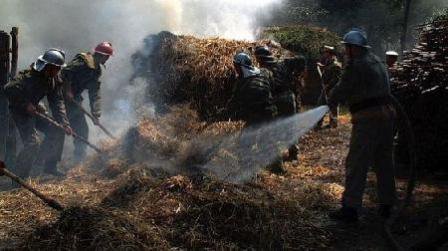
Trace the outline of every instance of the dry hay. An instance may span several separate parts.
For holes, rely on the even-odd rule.
[[[133,55],[134,71],[134,79],[142,78],[148,82],[147,94],[149,100],[155,103],[157,112],[165,112],[172,104],[190,103],[193,109],[197,111],[202,119],[212,120],[223,119],[223,112],[230,97],[236,79],[233,67],[233,56],[238,52],[248,52],[251,56],[256,45],[269,45],[274,51],[276,56],[287,53],[269,40],[265,40],[254,42],[231,40],[216,38],[201,39],[191,36],[177,36],[167,32],[162,32],[156,35],[152,35],[146,38],[146,47],[140,52]]]
[[[296,249],[315,248],[321,248],[327,246],[332,236],[327,232],[314,226],[309,219],[310,215],[299,205],[292,201],[277,200],[274,196],[258,187],[250,185],[242,186],[233,185],[211,180],[203,180],[199,183],[185,176],[174,176],[157,182],[142,184],[137,193],[131,198],[127,198],[128,203],[115,205],[126,211],[137,212],[136,216],[144,222],[149,222],[157,226],[170,246],[189,249],[214,248],[226,249],[230,248],[245,249],[250,248],[261,249],[271,249],[292,248]],[[117,195],[113,193],[106,197],[107,202]],[[146,179],[143,175],[139,180]]]
[[[188,106],[172,107],[169,113],[153,118],[145,118],[141,120],[137,126],[129,129],[120,142],[113,142],[104,147],[104,153],[93,157],[82,167],[92,172],[108,178],[115,178],[121,174],[135,167],[145,167],[159,173],[162,176],[167,173],[174,174],[185,171],[181,168],[190,167],[205,161],[199,158],[206,157],[208,150],[214,146],[214,142],[218,142],[220,137],[224,137],[240,131],[244,128],[244,122],[240,121],[232,121],[208,123],[200,121],[198,114]]]
[[[147,250],[151,249],[155,250],[166,249],[166,244],[160,236],[156,229],[149,224],[141,224],[122,212],[105,209],[97,207],[85,207],[75,206],[67,209],[62,212],[58,220],[54,223],[37,229],[25,242],[24,249],[33,250],[39,250],[43,249],[48,250]]]

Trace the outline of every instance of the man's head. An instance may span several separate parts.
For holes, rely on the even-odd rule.
[[[326,45],[325,45],[323,49],[323,54],[324,58],[330,58],[336,55],[335,47],[330,46]]]
[[[61,68],[65,66],[65,52],[61,50],[57,49],[48,49],[43,55],[39,56],[37,60],[33,65],[33,69],[39,72],[42,72],[45,76],[50,77],[56,77],[59,72]]]
[[[342,42],[345,46],[345,50],[346,54],[349,59],[353,59],[358,57],[364,53],[365,53],[367,49],[371,48],[368,44],[367,40],[367,36],[365,32],[359,29],[354,29],[344,35],[343,42]]]
[[[286,66],[290,71],[292,74],[297,75],[304,73],[304,72],[306,69],[306,61],[305,57],[301,56],[293,56],[295,57],[285,58],[284,61]]]
[[[245,78],[251,76],[257,75],[261,71],[255,67],[254,67],[251,59],[249,55],[245,53],[238,53],[234,56],[233,65],[234,63],[234,68],[239,78]]]
[[[102,64],[104,65],[110,57],[111,56],[114,54],[114,50],[111,43],[109,42],[102,42],[95,47],[94,54],[95,61],[100,64]]]
[[[398,56],[399,56],[397,52],[393,51],[387,51],[386,54],[386,63],[388,67],[393,67],[397,61],[398,60]]]
[[[257,61],[261,66],[263,66],[267,64],[275,62],[275,59],[272,53],[268,47],[266,46],[257,46],[254,53]]]

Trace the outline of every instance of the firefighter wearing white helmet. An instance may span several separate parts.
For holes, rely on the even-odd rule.
[[[94,123],[98,125],[101,114],[101,97],[100,93],[101,85],[100,79],[102,75],[104,66],[109,59],[114,54],[114,50],[110,42],[100,42],[94,49],[92,53],[88,52],[77,54],[73,60],[64,68],[61,74],[64,82],[64,91],[68,118],[74,130],[83,138],[88,139],[89,135],[89,130],[86,119],[85,114],[80,110],[79,106],[83,101],[82,93],[86,91],[88,94],[91,114],[94,116]],[[74,155],[75,162],[82,161],[86,154],[86,145],[78,140],[74,139],[75,150]]]
[[[389,69],[392,69],[396,67],[396,63],[398,60],[398,58],[399,54],[397,52],[393,51],[388,51],[384,54],[386,54],[386,64]]]
[[[392,104],[388,75],[385,66],[377,56],[370,52],[366,34],[357,28],[345,34],[343,42],[348,60],[340,80],[331,92],[328,100],[330,104],[345,102],[349,106],[352,117],[352,132],[349,151],[346,161],[346,177],[341,209],[330,214],[331,218],[348,222],[357,221],[359,210],[362,206],[362,200],[368,171],[371,166],[377,175],[379,207],[380,215],[385,218],[389,217],[395,201],[395,185],[393,161],[393,146],[394,124],[396,112]]]
[[[17,127],[23,143],[24,147],[17,157],[16,171],[19,176],[23,178],[27,177],[36,159],[44,160],[44,172],[50,174],[61,176],[62,174],[56,170],[57,164],[60,160],[60,155],[62,152],[64,140],[64,133],[54,128],[45,121],[34,116],[36,112],[46,113],[45,108],[38,104],[46,96],[53,117],[58,122],[64,126],[68,135],[72,133],[67,117],[62,92],[62,83],[58,76],[59,71],[65,66],[65,54],[62,50],[56,49],[49,49],[32,64],[31,69],[21,71],[15,79],[5,86],[4,93],[9,100],[11,115]],[[40,145],[39,131],[43,132],[45,136],[44,141]]]

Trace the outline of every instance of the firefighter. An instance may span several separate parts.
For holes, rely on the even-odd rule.
[[[320,105],[327,105],[328,96],[331,91],[339,81],[342,71],[342,64],[338,60],[336,54],[335,48],[331,46],[324,46],[324,52],[321,61],[317,63],[318,68],[321,73],[322,83],[322,91],[318,103]],[[329,105],[330,110],[329,115],[329,127],[336,128],[338,124],[338,111],[339,109],[338,104]],[[318,128],[322,128],[323,123],[323,119],[317,124]]]
[[[347,222],[354,222],[358,220],[358,213],[362,205],[362,200],[365,187],[367,174],[370,167],[376,172],[377,180],[377,188],[379,203],[379,214],[385,218],[389,217],[396,198],[393,158],[394,121],[396,117],[396,112],[391,100],[391,94],[388,76],[385,66],[377,56],[370,52],[366,35],[362,30],[355,29],[345,34],[343,42],[348,60],[340,80],[331,92],[329,98],[329,105],[344,102],[348,103],[352,118],[352,129],[349,152],[346,161],[346,167],[345,188],[342,199],[342,208],[330,214],[330,218]]]
[[[272,88],[273,77],[271,72],[264,68],[260,69],[254,66],[250,57],[245,53],[238,53],[234,58],[234,67],[238,78],[233,90],[233,95],[230,102],[231,106],[231,111],[234,112],[234,117],[245,121],[249,125],[256,125],[274,119],[277,115],[277,108],[274,103],[271,90]]]
[[[384,54],[386,54],[386,63],[389,68],[397,66],[396,65],[397,60],[398,62],[398,56],[399,56],[397,52],[393,51],[388,51]]]
[[[58,75],[61,69],[65,64],[65,53],[57,49],[50,49],[38,58],[36,62],[32,64],[30,69],[20,72],[16,78],[4,87],[4,92],[9,100],[11,115],[17,127],[24,146],[22,151],[18,154],[16,168],[17,175],[22,178],[28,177],[31,169],[36,159],[40,159],[44,161],[44,172],[50,174],[58,176],[64,175],[57,170],[57,164],[61,157],[64,141],[64,133],[47,122],[35,116],[35,112],[46,113],[45,107],[38,104],[45,96],[52,114],[56,121],[65,126],[65,133],[69,135],[73,133],[67,118],[62,89],[63,85]],[[41,145],[39,136],[37,131],[43,132],[45,136],[44,140]]]
[[[230,110],[234,112],[234,118],[244,120],[249,127],[256,127],[266,122],[271,121],[276,118],[278,111],[273,99],[272,94],[273,77],[272,72],[264,68],[258,68],[254,66],[250,57],[245,53],[238,53],[234,58],[234,66],[238,79],[233,90],[233,95],[230,101]],[[241,146],[245,146],[249,149],[256,151],[261,151],[261,146],[257,144],[263,135],[255,135],[257,136],[242,139]],[[285,172],[282,163],[282,159],[279,157],[266,167],[269,171],[280,174]],[[244,161],[246,156],[240,156],[240,160]]]
[[[388,51],[384,54],[386,54],[386,59],[385,63],[386,63],[389,75],[390,78],[394,77],[397,71],[397,66],[398,56],[399,56],[397,52],[393,51]]]
[[[293,57],[282,60],[276,60],[270,50],[267,46],[258,46],[255,50],[255,56],[260,66],[269,69],[273,75],[273,89],[272,91],[275,104],[278,110],[278,116],[282,117],[294,115],[300,108],[300,98],[299,87],[295,86],[295,78],[305,70],[306,62],[305,58],[298,56]],[[288,160],[298,160],[299,149],[298,145],[294,144],[288,150]]]
[[[78,105],[82,104],[83,100],[82,93],[87,90],[90,104],[90,110],[95,119],[93,121],[96,126],[98,124],[101,114],[101,100],[100,91],[101,85],[100,78],[102,74],[104,65],[113,54],[114,52],[111,42],[102,42],[96,46],[93,53],[88,52],[78,54],[63,70],[61,74],[64,82],[64,93],[68,118],[75,132],[83,138],[88,139],[89,131],[86,119],[86,115],[79,109]],[[75,151],[74,149],[74,156],[75,162],[80,162],[85,158],[86,152],[86,145],[74,138]]]
[[[255,50],[255,55],[260,67],[265,68],[271,71],[273,75],[273,87],[272,94],[276,105],[278,109],[278,116],[282,117],[286,116],[290,116],[296,113],[300,105],[297,101],[296,93],[298,89],[295,85],[295,77],[303,72],[305,68],[305,59],[302,57],[295,57],[282,60],[276,60],[270,50],[267,46],[258,46]]]

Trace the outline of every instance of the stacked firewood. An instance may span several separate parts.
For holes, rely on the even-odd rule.
[[[448,158],[446,152],[448,148],[448,122],[447,118],[448,110],[448,14],[442,15],[427,23],[417,28],[420,30],[420,39],[415,48],[403,55],[403,60],[398,65],[395,71],[392,71],[392,92],[403,105],[407,111],[412,123],[416,138],[419,163],[419,167],[431,170],[439,170],[445,168]],[[404,161],[406,153],[407,144],[405,139],[398,139],[398,160]]]

